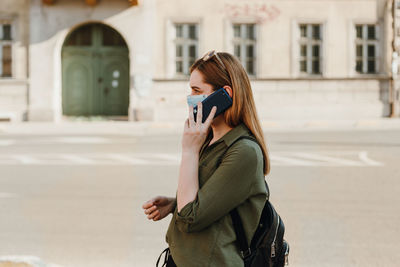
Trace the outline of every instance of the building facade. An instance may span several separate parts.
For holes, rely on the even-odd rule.
[[[29,0],[5,0],[0,2],[0,121],[6,121],[11,120],[20,121],[27,120],[28,116],[28,96],[29,88],[28,81],[29,33]]]
[[[140,1],[116,0],[45,0],[19,1],[5,0],[0,5],[0,46],[2,65],[0,69],[0,119],[40,121],[61,121],[71,116],[123,116],[131,120],[178,121],[187,117],[186,97],[190,92],[188,81],[188,69],[195,59],[212,49],[230,52],[238,57],[250,76],[259,114],[262,120],[307,119],[354,119],[388,117],[394,112],[392,103],[399,101],[393,72],[395,47],[392,42],[397,33],[393,29],[393,4],[391,0],[225,0],[212,1],[176,0],[144,0]]]

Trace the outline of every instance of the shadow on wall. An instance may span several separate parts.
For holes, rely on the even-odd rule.
[[[379,93],[379,99],[382,103],[383,107],[382,112],[382,117],[389,117],[391,114],[391,107],[389,102],[390,96],[389,97],[390,91],[390,81],[386,80],[381,80],[379,83],[380,90]]]
[[[53,5],[44,5],[41,0],[31,0],[30,17],[30,44],[34,44],[43,42],[52,38],[61,31],[73,27],[72,31],[83,23],[93,21],[104,21],[116,15],[120,15],[129,8],[140,8],[138,7],[132,7],[128,0],[100,0],[96,6],[87,5],[84,0],[59,0]]]

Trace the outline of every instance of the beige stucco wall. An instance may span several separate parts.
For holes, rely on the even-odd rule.
[[[154,93],[156,104],[155,120],[182,120],[186,115],[186,107],[185,96],[189,93],[187,81],[173,76],[174,62],[170,52],[174,49],[171,32],[174,22],[199,23],[199,56],[212,49],[233,53],[232,40],[232,23],[257,23],[257,76],[251,80],[260,117],[266,119],[351,119],[388,116],[388,72],[390,65],[390,44],[386,19],[388,10],[385,9],[386,1],[382,0],[259,0],[250,1],[236,0],[215,1],[211,0],[197,1],[174,0],[168,1],[157,0],[157,41],[154,49],[156,64]],[[301,76],[298,71],[298,23],[323,23],[323,76],[312,80]],[[355,73],[354,44],[354,23],[376,23],[379,27],[380,48],[379,75],[361,76]]]
[[[252,80],[251,83],[258,113],[261,120],[315,120],[377,118],[388,116],[389,112],[388,106],[386,102],[389,83],[385,80],[366,79],[352,79],[348,80],[336,79],[329,79],[317,81],[309,80],[291,80],[269,79],[267,80]],[[157,109],[155,113],[155,121],[183,121],[187,116],[187,112],[186,96],[189,92],[188,87],[188,83],[184,81],[164,81],[155,83],[154,92]]]
[[[296,54],[298,49],[297,34],[297,25],[302,22],[323,24],[323,50],[324,77],[335,78],[354,77],[354,34],[354,23],[377,23],[381,28],[381,38],[384,38],[383,23],[384,11],[381,6],[386,2],[382,0],[319,0],[261,0],[257,1],[229,0],[222,1],[208,0],[198,1],[176,0],[167,1],[157,0],[157,30],[156,34],[157,42],[154,51],[158,60],[156,64],[156,78],[171,78],[168,69],[170,58],[164,47],[168,47],[168,22],[197,22],[200,26],[200,55],[212,49],[223,51],[233,52],[232,39],[233,34],[231,28],[232,23],[241,22],[248,22],[257,23],[258,31],[257,50],[257,78],[292,78],[299,77]],[[271,14],[264,13],[263,9]],[[384,67],[381,72],[386,72]]]
[[[390,45],[384,0],[228,0],[149,0],[139,1],[139,6],[129,7],[126,0],[102,0],[94,7],[87,6],[82,0],[59,0],[54,6],[44,6],[40,0],[32,0],[30,10],[30,67],[29,120],[62,120],[61,91],[61,48],[67,34],[81,24],[92,21],[102,22],[115,28],[126,39],[130,52],[130,105],[129,112],[131,119],[144,120],[180,120],[186,116],[185,98],[188,93],[187,80],[174,78],[173,38],[171,30],[174,22],[195,22],[200,24],[199,55],[211,49],[232,52],[232,23],[257,22],[257,74],[252,83],[261,119],[318,118],[354,118],[387,116],[388,67],[390,63]],[[354,23],[377,23],[380,27],[381,51],[380,74],[371,76],[366,80],[354,74]],[[299,77],[297,61],[297,23],[323,23],[323,76],[315,79]]]
[[[0,20],[4,19],[12,21],[12,36],[13,40],[12,49],[12,78],[0,78],[0,120],[22,121],[26,119],[27,109],[28,109],[27,102],[28,82],[27,78],[28,72],[28,56],[29,26],[28,16],[29,8],[29,0],[2,0],[0,4]]]
[[[155,8],[152,0],[143,1],[140,6],[130,7],[129,2],[125,0],[109,0],[99,1],[98,5],[93,7],[86,5],[84,1],[71,1],[61,0],[51,6],[45,5],[39,0],[32,0],[30,16],[31,25],[30,66],[31,72],[30,103],[29,120],[49,120],[60,121],[62,117],[61,94],[62,90],[61,83],[61,48],[67,34],[81,24],[89,22],[102,22],[114,28],[124,37],[130,50],[130,91],[131,115],[134,108],[144,106],[148,109],[151,104],[147,105],[142,102],[149,102],[152,83],[152,75],[153,71],[152,64],[153,60],[152,47],[154,35],[150,34],[153,26]]]

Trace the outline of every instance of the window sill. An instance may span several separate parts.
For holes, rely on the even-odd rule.
[[[0,77],[0,87],[1,85],[12,84],[28,84],[28,79],[19,79],[11,77]]]
[[[352,76],[354,78],[362,79],[363,78],[374,78],[376,79],[378,77],[385,77],[390,78],[390,76],[377,73],[372,74],[368,73],[365,74],[357,73]]]
[[[153,82],[166,82],[183,81],[188,82],[190,77],[189,75],[187,76],[177,76],[169,78],[153,78]]]
[[[363,80],[386,80],[390,79],[390,76],[384,75],[374,75],[372,76],[363,76],[343,77],[326,77],[322,76],[316,77],[297,77],[289,78],[291,77],[285,78],[286,77],[273,78],[275,77],[267,78],[259,78],[251,80],[252,81],[342,81]]]
[[[360,75],[348,77],[326,77],[321,75],[315,76],[310,76],[288,77],[249,77],[251,82],[264,81],[340,81],[363,80],[386,80],[390,79],[390,76],[382,74],[376,74],[374,75]],[[165,78],[154,78],[153,81],[156,82],[189,82],[189,76],[185,78],[181,77]],[[399,77],[400,79],[400,74]]]

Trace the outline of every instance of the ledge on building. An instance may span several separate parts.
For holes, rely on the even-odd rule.
[[[99,1],[97,0],[84,0],[85,3],[90,6],[95,6],[97,5]],[[56,4],[57,0],[42,0],[42,3],[46,5],[52,5]],[[138,1],[139,0],[127,0],[128,3],[132,6],[137,6],[139,4]]]
[[[297,77],[293,78],[289,77],[250,77],[250,81],[344,81],[367,80],[389,80],[391,77],[387,75],[364,75],[366,76],[343,77],[327,77],[319,76],[301,77]],[[189,81],[189,76],[185,78],[181,77],[167,78],[153,78],[153,82],[176,82],[185,81],[185,82]]]

